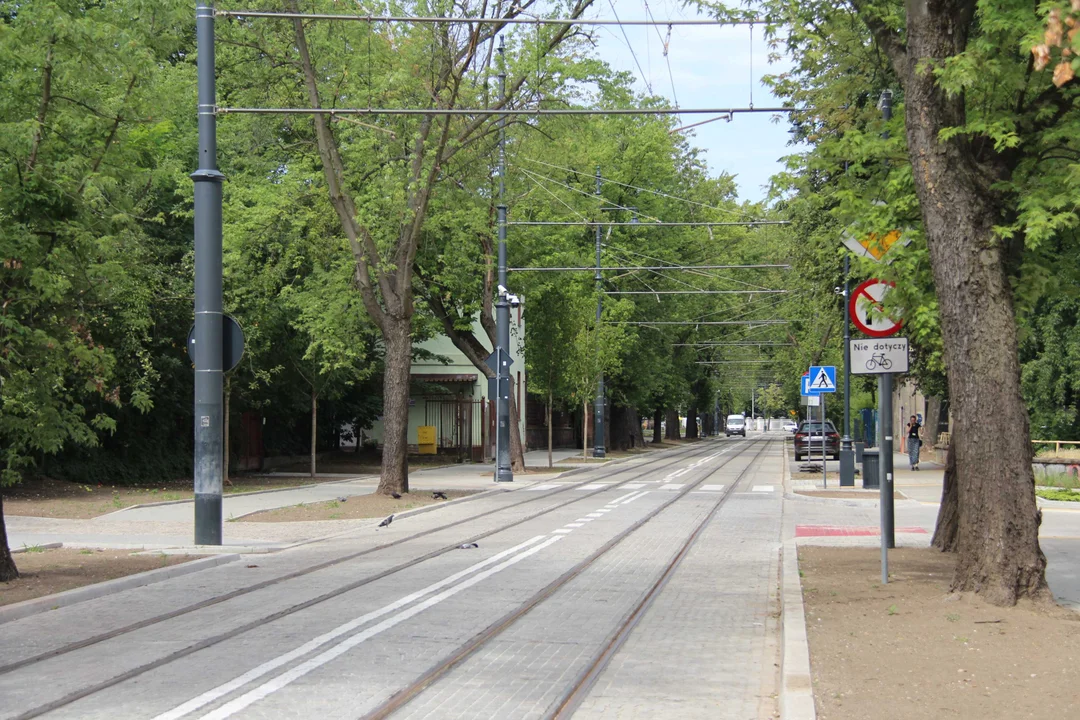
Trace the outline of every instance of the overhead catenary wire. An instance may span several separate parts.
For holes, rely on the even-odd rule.
[[[618,18],[618,14],[612,0],[607,0],[617,21],[621,32],[637,68],[647,89],[650,96],[654,94],[652,88],[651,83],[645,74],[637,57],[637,55],[627,35],[625,28],[625,24]]]
[[[376,23],[423,24],[459,24],[532,25],[632,26],[674,25],[679,26],[710,26],[719,27],[751,24],[762,20],[749,19],[643,20],[627,20],[596,18],[549,18],[536,16],[496,17],[448,17],[426,16],[399,16],[364,14],[337,14],[276,11],[236,10],[216,9],[213,14],[218,17],[277,19],[296,19],[316,21],[351,21]]]
[[[243,107],[214,106],[213,114],[286,114],[367,115],[407,116],[411,115],[428,116],[556,116],[629,115],[637,116],[691,114],[756,113],[781,113],[800,112],[796,107],[749,108],[555,108],[441,108],[437,107],[419,108],[324,108]]]
[[[638,228],[663,227],[721,227],[725,226],[750,227],[792,224],[792,221],[666,221],[640,222],[612,221],[599,221],[584,220],[580,221],[511,221],[506,224],[510,226],[610,226],[623,227],[630,226]]]
[[[749,264],[745,265],[711,265],[689,266],[668,265],[656,266],[610,266],[598,268],[602,271],[663,270],[719,270],[742,269],[790,269],[791,265],[783,264]],[[537,267],[514,267],[508,268],[509,271],[518,272],[555,272],[580,271],[595,272],[597,267],[576,267],[572,266],[562,267],[549,267],[539,266]]]

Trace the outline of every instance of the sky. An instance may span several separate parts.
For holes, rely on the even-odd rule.
[[[783,71],[785,64],[770,64],[762,27],[735,26],[673,26],[666,59],[663,54],[668,27],[624,26],[596,27],[597,54],[614,69],[632,72],[637,92],[648,92],[646,80],[654,93],[665,97],[682,108],[776,107],[782,104],[761,81],[762,76]],[[686,132],[692,145],[701,148],[713,176],[725,172],[735,176],[741,199],[755,201],[764,200],[770,176],[783,170],[782,157],[796,151],[789,144],[788,123],[771,113],[736,114],[731,122],[716,121]],[[698,18],[693,8],[683,8],[677,0],[599,0],[589,17],[628,20],[647,19],[646,2],[655,20]],[[714,117],[708,115],[682,115],[682,125]]]

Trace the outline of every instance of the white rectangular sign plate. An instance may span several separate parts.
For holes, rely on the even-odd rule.
[[[908,339],[904,337],[891,337],[876,339],[850,339],[850,361],[852,374],[863,374],[904,373],[909,372],[909,352]]]

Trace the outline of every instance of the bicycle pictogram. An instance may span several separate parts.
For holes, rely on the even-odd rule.
[[[872,355],[865,363],[867,370],[873,370],[880,368],[887,371],[891,369],[893,364],[891,360],[886,357],[884,352]]]

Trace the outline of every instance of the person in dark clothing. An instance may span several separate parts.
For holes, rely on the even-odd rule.
[[[913,470],[917,471],[918,469],[922,441],[920,433],[921,429],[921,425],[917,420],[916,416],[911,416],[907,428],[906,441],[910,467]]]

